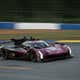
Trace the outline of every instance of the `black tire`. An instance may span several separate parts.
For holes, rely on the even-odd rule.
[[[72,58],[74,56],[71,55],[69,49],[67,55],[65,58]]]
[[[40,55],[36,55],[36,53],[32,48],[28,53],[29,55],[28,56],[30,61],[35,62],[42,62],[41,57],[40,59]]]
[[[5,59],[9,59],[8,52],[7,50],[3,50],[2,53],[2,57]]]
[[[3,50],[2,53],[2,57],[5,59],[13,59],[15,55],[15,53],[13,52],[11,52],[7,50]]]
[[[30,53],[29,56],[29,60],[33,62],[37,62],[35,55],[36,54]]]
[[[38,57],[36,54],[31,53],[30,55],[29,53],[29,60],[33,62],[40,62],[41,64],[42,61],[39,55]]]
[[[40,57],[40,55],[38,55],[37,58],[37,62],[38,62],[42,63],[43,61]]]

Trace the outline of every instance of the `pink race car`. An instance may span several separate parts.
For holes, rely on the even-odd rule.
[[[21,45],[17,46],[13,44],[12,46],[12,44],[10,45],[3,46],[1,49],[2,57],[5,59],[9,59],[20,58],[25,59],[36,62],[40,62],[53,59],[54,61],[54,59],[65,58],[72,57],[71,52],[71,48],[67,45],[59,43],[54,43],[50,44],[45,41],[41,40],[34,40],[30,41],[24,41]]]

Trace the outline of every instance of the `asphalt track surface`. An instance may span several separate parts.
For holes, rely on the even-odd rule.
[[[22,60],[2,60],[4,59],[0,58],[0,80],[80,80],[80,43],[74,44],[76,43],[72,44],[70,42],[69,46],[70,45],[72,49],[72,53],[74,56],[73,58],[69,59],[59,60],[53,61],[42,63],[35,63]]]

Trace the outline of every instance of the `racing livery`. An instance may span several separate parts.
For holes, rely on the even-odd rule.
[[[67,45],[59,43],[52,43],[50,44],[43,40],[27,40],[23,41],[20,45],[11,44],[5,45],[1,48],[2,57],[5,59],[12,59],[19,58],[29,60],[35,62],[40,62],[52,59],[55,60],[53,59],[65,58],[72,57],[71,52],[71,48]]]

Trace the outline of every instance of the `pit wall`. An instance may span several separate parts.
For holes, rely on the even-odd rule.
[[[0,22],[0,29],[50,29],[57,30],[55,29],[64,30],[80,30],[80,24],[70,24],[58,23],[59,24],[55,23],[22,23],[18,22],[20,23],[12,22]]]

